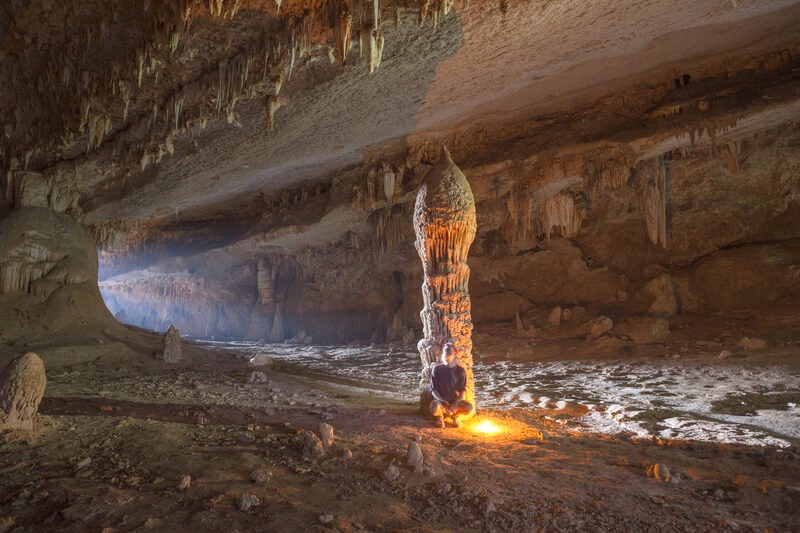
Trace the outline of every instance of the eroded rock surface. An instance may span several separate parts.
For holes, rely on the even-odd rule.
[[[0,374],[0,430],[31,430],[40,403],[45,391],[46,379],[44,364],[37,354],[30,352],[14,358],[3,370]]]

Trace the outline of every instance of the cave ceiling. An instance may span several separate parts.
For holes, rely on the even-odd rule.
[[[374,193],[359,191],[358,176],[389,169],[402,183],[383,203],[409,203],[420,178],[443,142],[469,178],[541,154],[604,149],[637,160],[701,143],[731,143],[743,137],[797,123],[800,116],[800,3],[787,0],[741,0],[656,2],[639,0],[588,2],[576,0],[529,1],[196,0],[7,0],[0,6],[1,164],[4,168],[3,205],[11,204],[21,173],[41,173],[52,194],[68,198],[68,211],[88,224],[106,257],[139,256],[123,270],[162,261],[162,269],[193,269],[191,256],[204,253],[203,263],[222,269],[266,249],[295,253],[304,246],[336,242],[345,232],[364,232],[377,205]]]

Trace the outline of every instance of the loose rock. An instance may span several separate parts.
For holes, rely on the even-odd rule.
[[[190,475],[187,474],[182,477],[177,486],[178,491],[184,491],[188,489],[191,485],[192,479]]]
[[[384,478],[389,481],[393,481],[397,479],[400,475],[400,470],[398,466],[392,463],[383,473]]]
[[[304,456],[314,459],[324,456],[325,452],[322,442],[318,436],[312,432],[304,429],[303,429],[298,432],[298,443],[301,451]]]
[[[726,359],[732,356],[732,355],[731,351],[727,350],[723,350],[719,353],[718,358],[721,359]]]
[[[333,427],[329,424],[322,422],[319,426],[319,433],[322,443],[324,447],[328,447],[332,445],[334,441],[334,432]]]
[[[264,470],[258,469],[251,472],[250,476],[250,480],[255,483],[260,484],[265,483],[271,479],[272,473]]]
[[[323,514],[318,517],[320,523],[324,525],[328,525],[334,522],[334,516],[330,514]]]
[[[46,380],[44,364],[37,354],[30,352],[14,358],[0,374],[0,430],[32,430],[34,417],[35,417],[46,387]]]
[[[647,476],[652,477],[660,481],[667,482],[671,481],[671,475],[669,470],[667,466],[663,464],[659,463],[650,466],[647,470]]]
[[[258,371],[254,371],[249,374],[247,378],[247,384],[261,384],[270,382],[267,376],[264,372]]]
[[[423,463],[423,455],[421,450],[419,446],[416,442],[411,442],[408,444],[407,455],[407,462],[408,466],[416,471],[420,469]]]
[[[237,506],[240,511],[246,511],[253,507],[259,506],[262,503],[256,495],[246,493],[241,495],[237,503]]]

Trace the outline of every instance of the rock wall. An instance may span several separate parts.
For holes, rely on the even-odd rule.
[[[94,243],[83,226],[71,217],[48,208],[23,205],[0,218],[0,343],[37,343],[57,335],[96,335],[100,329],[112,330],[118,325],[103,303],[97,284],[98,261]]]

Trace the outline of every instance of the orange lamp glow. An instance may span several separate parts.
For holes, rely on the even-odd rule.
[[[479,423],[473,426],[473,430],[479,433],[488,435],[492,435],[500,433],[504,430],[502,427],[497,425],[490,420],[484,419]]]

